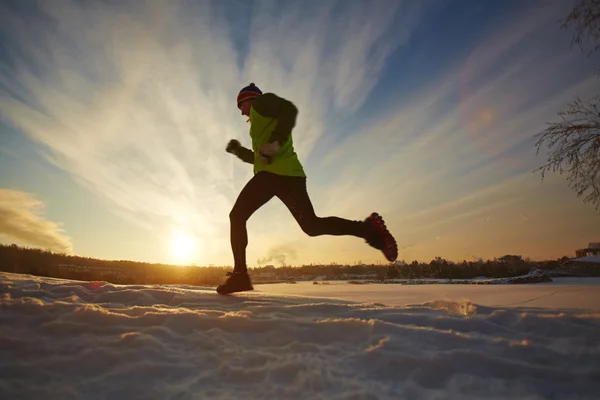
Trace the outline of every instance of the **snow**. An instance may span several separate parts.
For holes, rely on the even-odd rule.
[[[256,291],[230,296],[218,296],[213,289],[179,285],[116,285],[103,282],[81,282],[0,272],[0,398],[55,399],[433,399],[599,399],[600,387],[600,280],[591,278],[532,285],[350,285],[341,281],[319,286],[310,283],[255,285]]]
[[[423,285],[377,284],[351,285],[342,281],[331,281],[326,285],[314,285],[309,282],[299,282],[295,285],[283,284],[255,285],[255,289],[271,294],[292,295],[300,295],[349,301],[382,303],[391,306],[403,306],[422,303],[437,299],[455,302],[472,302],[483,306],[504,308],[522,306],[551,309],[581,309],[600,312],[600,278],[553,278],[553,282],[522,285],[499,285],[427,284]]]

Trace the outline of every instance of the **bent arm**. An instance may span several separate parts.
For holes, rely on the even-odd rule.
[[[298,114],[298,110],[295,105],[291,102],[272,93],[265,93],[255,100],[252,107],[260,114],[266,117],[276,118],[277,122],[268,142],[271,143],[277,141],[281,146],[285,143],[289,137],[296,122],[296,118]]]

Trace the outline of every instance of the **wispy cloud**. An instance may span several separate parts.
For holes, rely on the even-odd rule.
[[[337,170],[342,177],[334,188],[325,195],[333,204],[346,193],[352,193],[350,200],[341,206],[350,211],[360,204],[380,206],[383,210],[414,214],[429,208],[460,201],[510,178],[532,170],[544,160],[536,157],[532,136],[546,127],[546,122],[556,118],[556,113],[577,95],[589,96],[600,88],[600,82],[589,67],[589,74],[582,74],[573,66],[586,61],[584,56],[566,46],[556,48],[556,41],[547,39],[563,36],[556,22],[564,5],[553,3],[543,10],[530,10],[508,25],[499,25],[480,40],[481,45],[475,47],[467,58],[409,96],[398,105],[371,119],[371,123],[346,136],[345,145],[336,147],[324,161],[329,169]],[[356,177],[360,177],[360,189],[355,191]],[[361,162],[346,163],[348,159]],[[465,210],[473,211],[469,204]]]
[[[248,53],[236,47],[228,22],[216,3],[189,4],[182,2],[156,2],[95,3],[63,1],[26,4],[34,11],[2,13],[3,34],[11,40],[8,50],[11,68],[3,64],[0,99],[1,116],[42,146],[45,157],[70,174],[85,187],[109,198],[132,219],[146,226],[162,229],[167,225],[178,225],[205,239],[223,238],[220,246],[210,246],[217,255],[227,246],[227,215],[242,182],[250,176],[249,166],[234,166],[238,161],[224,153],[224,144],[231,138],[246,138],[247,126],[235,107],[236,92],[250,81],[293,100],[301,110],[296,143],[305,158],[322,133],[326,117],[332,112],[350,112],[360,106],[376,83],[390,53],[408,39],[424,6],[415,7],[407,3],[331,2],[308,7],[295,3],[281,7],[278,2],[255,6],[247,29]]]
[[[0,234],[10,240],[14,240],[25,244],[52,250],[58,252],[70,253],[72,248],[71,240],[64,233],[60,226],[53,222],[43,218],[44,204],[29,194],[19,191],[4,189],[0,189]]]
[[[569,48],[569,34],[560,30],[557,22],[566,7],[555,1],[542,10],[530,8],[509,22],[495,24],[463,60],[454,60],[442,73],[414,92],[405,94],[379,115],[372,116],[352,133],[344,135],[343,145],[337,145],[322,162],[337,182],[314,197],[323,211],[358,217],[375,210],[382,212],[401,243],[417,243],[408,256],[427,259],[437,255],[459,258],[460,252],[471,249],[492,258],[517,243],[517,247],[523,252],[538,257],[572,250],[575,242],[557,239],[561,229],[578,229],[577,241],[594,233],[591,226],[578,217],[579,225],[562,217],[565,208],[586,216],[584,206],[574,207],[576,195],[567,189],[561,177],[553,177],[540,186],[540,177],[531,172],[544,160],[536,155],[532,136],[546,127],[546,122],[556,119],[556,113],[577,95],[587,97],[597,93],[600,83],[593,68],[581,53]],[[545,223],[543,218],[531,219],[523,224],[518,215],[543,212],[548,218],[546,231],[553,231],[558,236],[551,238],[537,228]],[[346,253],[349,262],[357,255],[348,242]],[[332,239],[324,242],[320,249],[334,248]],[[337,252],[332,258],[345,256]],[[549,202],[548,197],[562,200]]]
[[[540,197],[532,188],[518,195],[504,195],[520,188],[513,178],[529,172],[536,163],[531,138],[573,96],[597,89],[597,81],[572,67],[585,57],[551,39],[563,36],[556,23],[566,6],[560,2],[525,7],[520,15],[493,23],[473,48],[456,50],[467,57],[435,60],[445,65],[394,102],[370,104],[371,115],[361,112],[386,71],[387,62],[410,41],[430,7],[444,7],[441,2],[256,2],[239,12],[223,11],[222,2],[60,2],[26,2],[27,12],[7,7],[0,17],[9,62],[0,65],[0,115],[37,143],[50,161],[66,171],[84,187],[113,201],[118,213],[153,231],[185,230],[206,243],[205,259],[220,263],[229,252],[227,216],[241,186],[251,175],[251,167],[224,153],[225,142],[234,137],[249,145],[248,126],[235,107],[235,93],[250,80],[295,102],[300,111],[294,138],[301,160],[309,160],[309,188],[318,214],[334,214],[359,220],[375,209],[387,214],[389,222],[406,243],[418,243],[411,251],[424,251],[422,245],[437,237],[431,228],[439,225],[454,226],[497,210],[506,210]],[[269,239],[284,237],[289,244],[304,236],[283,206],[269,206],[269,212],[258,211],[251,222],[252,238],[248,260],[264,257]],[[314,244],[302,239],[302,260],[312,251],[325,251],[333,259],[345,260],[358,252],[330,251],[333,238]],[[352,121],[351,128],[335,126],[339,120]],[[405,229],[406,224],[419,225],[421,229]]]

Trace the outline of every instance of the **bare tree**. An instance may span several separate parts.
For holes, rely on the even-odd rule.
[[[589,100],[583,101],[579,97],[573,102],[568,104],[568,108],[558,114],[560,121],[549,123],[545,130],[535,135],[538,140],[536,144],[538,154],[543,147],[547,147],[549,151],[547,162],[535,171],[541,171],[543,180],[547,171],[566,173],[570,187],[576,191],[578,197],[582,197],[584,202],[593,204],[597,211],[600,207],[600,111],[598,105],[600,101],[600,95]],[[600,0],[579,0],[561,25],[562,29],[574,26],[576,32],[571,45],[577,45],[584,51],[584,42],[591,41],[592,48],[587,52],[588,56],[600,49]]]
[[[551,123],[547,129],[535,136],[539,139],[536,144],[538,154],[545,144],[550,150],[547,162],[535,171],[541,171],[543,179],[547,171],[566,173],[571,188],[575,190],[578,197],[583,197],[583,202],[594,204],[597,211],[600,206],[600,111],[598,107],[600,96],[596,96],[592,101],[583,101],[579,98],[570,104],[568,109],[559,113],[560,121]]]
[[[579,46],[581,50],[585,52],[584,42],[589,41],[592,47],[588,52],[588,56],[600,49],[600,0],[580,0],[574,7],[562,23],[561,27],[565,29],[573,26],[576,30],[571,44]]]

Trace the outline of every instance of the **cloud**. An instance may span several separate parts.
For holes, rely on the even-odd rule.
[[[324,131],[325,121],[332,112],[350,113],[360,106],[376,84],[390,54],[408,39],[425,6],[413,7],[409,2],[379,3],[347,2],[269,7],[260,3],[252,9],[243,31],[249,45],[240,47],[236,23],[245,23],[244,19],[234,21],[215,4],[192,5],[182,2],[161,2],[97,3],[66,1],[37,3],[26,11],[8,8],[1,18],[11,63],[2,65],[0,104],[1,116],[38,144],[47,159],[73,176],[82,186],[109,199],[134,222],[159,231],[172,224],[207,239],[227,238],[227,215],[243,182],[249,178],[251,169],[223,151],[229,138],[240,138],[248,147],[247,126],[235,106],[234,99],[238,89],[253,80],[262,88],[292,99],[300,108],[296,145],[304,160]],[[228,241],[219,239],[220,245],[211,246],[214,255],[222,253]]]
[[[44,207],[43,203],[26,193],[18,191],[6,189],[0,189],[0,234],[8,239],[22,242],[31,245],[40,247],[58,252],[71,253],[72,246],[70,238],[66,236],[60,227],[55,223],[47,220],[41,215],[43,211]]]
[[[556,113],[577,95],[590,96],[600,88],[600,82],[591,67],[586,74],[579,65],[585,59],[580,53],[569,48],[567,36],[564,47],[556,47],[557,39],[566,34],[555,23],[564,7],[558,3],[541,10],[527,9],[509,25],[497,24],[471,50],[464,60],[455,61],[437,77],[398,101],[343,138],[322,163],[338,177],[336,186],[323,195],[326,207],[344,212],[368,212],[367,207],[398,214],[415,214],[427,209],[454,203],[520,174],[529,173],[544,160],[536,156],[533,141],[534,134],[545,128],[547,122],[556,118]],[[459,214],[473,212],[472,205],[465,203]]]
[[[406,224],[423,224],[419,237],[405,239],[407,243],[426,243],[432,239],[426,236],[437,222],[450,227],[495,210],[504,210],[538,196],[529,186],[515,196],[504,193],[521,186],[505,183],[532,170],[536,163],[531,137],[576,94],[584,95],[598,88],[596,77],[582,74],[583,68],[575,67],[585,57],[568,47],[569,39],[556,22],[566,7],[561,3],[526,6],[509,20],[500,18],[489,24],[474,45],[442,52],[446,42],[438,39],[422,58],[437,68],[414,81],[413,89],[390,101],[374,96],[385,72],[401,78],[384,82],[391,93],[400,80],[413,81],[404,71],[385,71],[392,57],[411,57],[420,43],[410,43],[416,33],[429,30],[420,26],[427,11],[446,7],[438,2],[259,2],[224,9],[221,2],[60,2],[26,3],[27,7],[4,7],[0,21],[8,61],[0,65],[0,116],[37,143],[45,157],[89,190],[112,201],[119,214],[152,231],[184,230],[208,243],[205,258],[218,264],[229,251],[227,215],[243,183],[251,176],[251,167],[224,153],[224,144],[233,137],[249,146],[248,126],[234,105],[236,91],[250,82],[295,101],[300,113],[294,136],[295,146],[309,173],[309,190],[318,213],[361,219],[374,210],[384,213],[397,231]],[[268,212],[256,212],[248,260],[264,257],[265,242],[282,236],[289,242],[302,235],[285,209],[269,205]],[[341,256],[327,248],[333,241],[322,240],[328,258]],[[310,253],[308,245],[302,249],[302,260]]]
[[[535,224],[544,224],[542,217],[520,225],[516,233],[512,224],[520,213],[535,213],[539,210],[552,217],[550,230],[560,237],[561,226],[568,230],[578,229],[577,224],[560,217],[570,210],[577,216],[581,238],[593,232],[582,216],[597,222],[597,217],[576,205],[575,194],[567,189],[561,177],[553,177],[540,184],[540,176],[531,172],[544,161],[542,156],[536,156],[533,135],[546,127],[546,122],[556,120],[556,114],[578,94],[584,98],[597,93],[600,83],[593,68],[582,54],[569,47],[569,37],[556,23],[565,6],[557,2],[541,10],[528,7],[510,22],[496,23],[467,51],[464,58],[450,59],[446,67],[411,92],[390,101],[385,109],[366,118],[350,132],[340,133],[336,144],[321,162],[321,168],[336,185],[327,185],[327,179],[320,179],[321,188],[312,199],[321,212],[360,218],[372,211],[381,212],[400,243],[419,243],[409,254],[419,259],[442,254],[459,258],[459,251],[473,251],[493,257],[512,241],[520,244],[520,251],[527,255],[526,245],[531,242],[531,254],[538,258],[550,253],[548,243],[552,243],[552,254],[571,251],[573,244],[540,234]],[[350,261],[362,253],[352,248],[352,241],[348,239],[347,251],[328,251],[331,257]],[[323,253],[333,248],[334,239],[326,239],[320,248]],[[481,223],[490,215],[494,217],[486,224]]]

